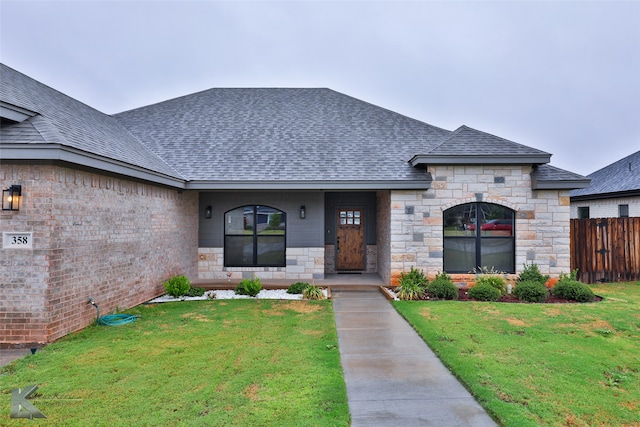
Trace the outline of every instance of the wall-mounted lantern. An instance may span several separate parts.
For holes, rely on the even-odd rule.
[[[300,215],[300,219],[305,219],[306,217],[306,209],[305,205],[301,205],[303,206],[300,206],[299,215]]]
[[[212,206],[208,205],[210,206],[206,206],[205,211],[205,217],[206,219],[210,219],[212,216]]]
[[[7,189],[2,191],[2,210],[18,211],[22,194],[21,193],[21,185],[12,185]]]

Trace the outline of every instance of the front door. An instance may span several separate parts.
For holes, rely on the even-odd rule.
[[[364,232],[364,210],[361,208],[341,208],[337,210],[337,223],[336,260],[336,267],[338,271],[361,271],[365,270],[365,255]]]

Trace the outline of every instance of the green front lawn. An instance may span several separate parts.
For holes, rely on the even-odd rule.
[[[584,304],[515,304],[443,301],[433,302],[403,301],[394,302],[395,307],[416,329],[428,344],[489,412],[503,425],[516,427],[537,426],[640,426],[640,282],[623,284],[608,284],[591,287],[596,294],[606,298],[603,302]]]
[[[291,426],[349,426],[349,415],[331,301],[220,300],[146,305],[127,311],[142,317],[132,324],[115,327],[94,326],[64,338],[38,352],[0,370],[0,425],[25,426],[40,424],[50,426],[122,426],[126,425],[226,426],[268,425]],[[10,419],[11,389],[24,387],[36,383],[40,389],[29,400],[49,418],[39,421]]]

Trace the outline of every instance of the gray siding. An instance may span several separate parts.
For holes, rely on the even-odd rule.
[[[336,209],[341,208],[364,208],[365,212],[365,244],[370,245],[376,245],[376,192],[332,192],[325,195],[325,205],[326,209],[325,216],[325,225],[326,229],[324,241],[325,245],[331,245],[335,244],[336,217]]]
[[[322,192],[275,191],[271,192],[265,191],[261,192],[201,192],[199,199],[199,247],[224,247],[224,216],[225,212],[244,205],[260,205],[269,206],[284,211],[287,215],[286,233],[287,239],[287,247],[320,247],[324,245],[324,196]],[[208,205],[212,207],[212,215],[211,219],[205,219],[205,209]],[[306,219],[300,219],[299,211],[303,204],[306,208]]]

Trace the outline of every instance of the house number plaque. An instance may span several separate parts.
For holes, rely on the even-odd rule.
[[[3,232],[3,249],[32,249],[33,239],[32,232]]]

